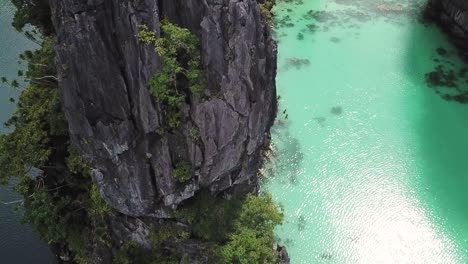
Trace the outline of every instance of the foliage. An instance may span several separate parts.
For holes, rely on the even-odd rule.
[[[17,104],[17,108],[13,115],[5,124],[12,132],[0,136],[0,183],[7,183],[10,177],[19,176],[19,181],[14,189],[24,196],[24,214],[23,221],[29,223],[40,236],[49,243],[57,243],[69,249],[75,260],[85,263],[91,245],[97,241],[105,241],[107,237],[107,226],[105,218],[111,211],[99,196],[96,188],[92,187],[89,175],[89,167],[76,149],[70,146],[67,125],[60,101],[57,84],[53,44],[52,37],[45,37],[40,49],[23,53],[20,58],[28,63],[28,70],[20,73],[30,84],[22,91]],[[7,82],[6,78],[1,80]]]
[[[257,197],[248,194],[244,202],[239,216],[235,224],[235,231],[230,235],[229,242],[221,248],[220,258],[222,263],[237,264],[256,264],[277,263],[273,252],[274,237],[273,232],[274,227],[282,223],[283,216],[275,204],[270,195]]]
[[[25,210],[23,221],[29,223],[34,227],[41,237],[50,243],[55,243],[63,241],[67,237],[66,220],[63,216],[63,212],[65,211],[67,206],[70,201],[65,198],[54,201],[53,197],[46,190],[37,190],[32,194],[30,198],[26,200],[26,207],[35,209],[33,210]]]
[[[36,183],[31,177],[27,176],[21,176],[23,177],[19,177],[19,181],[14,188],[15,191],[20,194],[24,196],[26,196],[30,194],[31,190],[33,190],[35,187],[35,183]]]
[[[167,120],[168,126],[172,129],[176,129],[180,127],[181,123],[181,115],[180,111],[172,110],[168,113]]]
[[[56,83],[32,82],[30,86],[21,93],[17,108],[12,117],[4,124],[10,128],[15,130],[9,134],[0,136],[0,177],[0,181],[5,184],[11,176],[24,176],[29,172],[31,167],[41,168],[46,165],[52,150],[50,147],[52,137],[56,136],[60,137],[66,134],[66,123],[65,118],[62,112]],[[42,48],[25,57],[29,64],[28,70],[25,75],[31,78],[50,74],[50,67],[40,67],[34,64],[53,63],[53,47],[51,39],[45,39]]]
[[[78,149],[72,145],[71,144],[68,148],[68,156],[66,159],[66,163],[68,168],[71,173],[75,174],[79,174],[83,175],[90,176],[90,173],[91,169],[84,158],[80,155]]]
[[[188,162],[180,162],[172,172],[172,177],[174,177],[178,182],[183,183],[187,182],[187,181],[191,180],[192,176],[192,165]]]
[[[92,245],[93,238],[90,234],[89,229],[90,228],[84,225],[91,225],[86,221],[89,220],[85,218],[85,223],[78,224],[70,220],[66,224],[67,232],[67,236],[65,240],[59,242],[63,245],[67,245],[69,250],[74,254],[74,261],[79,264],[88,264],[88,255],[89,246]]]
[[[188,29],[179,27],[171,23],[166,19],[161,22],[161,37],[157,38],[155,32],[149,30],[146,25],[141,25],[139,35],[138,33],[139,40],[147,44],[151,44],[155,45],[155,51],[161,57],[163,64],[162,69],[153,76],[149,82],[150,92],[162,103],[168,107],[167,116],[170,129],[177,129],[180,125],[180,108],[185,99],[184,86],[188,83],[190,90],[195,96],[199,97],[203,96],[205,83],[201,62],[200,48],[197,37],[191,33]]]
[[[193,236],[208,241],[213,241],[221,243],[227,241],[229,235],[234,229],[234,221],[238,216],[242,204],[242,200],[236,199],[228,200],[211,196],[210,192],[206,190],[202,190],[190,201],[178,209],[174,216],[179,220],[188,222],[192,227]]]
[[[200,49],[197,37],[188,30],[171,23],[166,19],[161,21],[161,31],[162,37],[156,38],[155,32],[149,31],[147,25],[142,25],[139,34],[140,41],[149,44],[154,44],[156,52],[163,60],[163,68],[161,72],[156,74],[154,80],[154,85],[151,89],[162,89],[158,87],[163,87],[167,90],[174,90],[178,93],[177,89],[180,86],[181,80],[178,75],[184,76],[188,80],[192,92],[198,96],[202,96],[204,89],[204,79],[201,64],[201,58]],[[159,90],[159,92],[152,90],[158,98],[161,91],[164,98],[166,91]]]
[[[190,238],[190,233],[183,229],[179,227],[177,227],[175,223],[167,221],[159,225],[153,226],[150,236],[153,248],[160,248],[164,242],[170,240],[175,242],[180,241],[186,240]]]
[[[222,263],[231,264],[275,264],[276,260],[272,250],[274,241],[270,240],[267,236],[262,236],[260,235],[252,229],[243,229],[231,235],[229,243],[222,248]]]
[[[191,129],[190,127],[189,133],[189,137],[196,143],[200,143],[201,141],[201,137],[200,130],[196,127],[192,127]]]
[[[25,75],[27,78],[32,79],[34,84],[45,86],[57,87],[57,83],[47,78],[39,80],[33,78],[39,78],[45,76],[52,76],[56,74],[55,56],[54,47],[54,42],[52,37],[45,37],[41,45],[40,49],[33,51],[26,51],[20,55],[20,58],[28,63],[28,68]]]
[[[275,203],[270,195],[257,197],[252,195],[248,195],[244,198],[227,200],[225,199],[212,197],[208,191],[202,190],[190,202],[183,205],[175,213],[175,217],[180,221],[189,223],[192,228],[193,236],[202,240],[216,242],[218,246],[217,255],[220,263],[249,264],[253,264],[276,263],[275,255],[273,250],[274,238],[273,231],[276,225],[282,224],[283,215]]]
[[[44,35],[49,35],[54,31],[51,20],[51,12],[48,0],[11,0],[17,9],[12,23],[15,28],[20,32],[28,23],[41,29]]]
[[[166,221],[161,224],[153,226],[150,236],[151,241],[153,250],[152,255],[152,263],[159,264],[175,264],[179,263],[177,257],[173,254],[168,253],[163,250],[165,242],[170,242],[175,243],[184,241],[190,238],[190,233],[186,230],[172,222]]]
[[[75,148],[70,145],[67,125],[58,93],[58,82],[55,61],[53,28],[50,18],[50,10],[47,0],[12,0],[18,9],[13,23],[19,31],[28,23],[38,27],[44,35],[40,48],[35,51],[26,51],[19,57],[29,65],[26,72],[18,71],[18,76],[25,79],[29,87],[24,87],[17,104],[17,109],[5,124],[12,132],[0,136],[0,183],[6,183],[12,176],[20,177],[14,189],[24,196],[24,212],[23,221],[28,223],[47,243],[57,243],[70,251],[74,263],[88,263],[89,252],[97,242],[109,246],[107,216],[112,212],[99,195],[96,186],[91,185],[90,168]],[[22,83],[2,77],[0,81],[18,89]]]
[[[116,255],[114,259],[114,263],[117,264],[132,264],[136,263],[143,264],[151,263],[151,256],[149,252],[140,247],[137,243],[133,241],[129,241],[124,244],[119,250]]]
[[[271,27],[272,25],[273,27],[273,17],[272,10],[275,4],[275,1],[277,0],[265,0],[264,3],[260,4],[257,5],[259,5],[259,9],[267,25]]]
[[[92,185],[88,191],[82,191],[76,188],[54,188],[50,190],[34,188],[30,188],[29,195],[25,197],[25,211],[23,221],[30,224],[33,228],[43,239],[49,243],[56,243],[67,246],[69,250],[73,253],[75,261],[85,263],[90,250],[95,243],[104,243],[109,246],[109,237],[107,224],[105,219],[111,212],[110,208],[103,201],[100,197],[95,186]]]
[[[111,209],[107,203],[103,200],[99,193],[99,191],[97,185],[93,184],[91,186],[90,194],[90,198],[91,204],[90,209],[89,209],[92,214],[101,218],[101,219],[111,213]]]
[[[244,227],[253,229],[259,232],[264,233],[273,230],[276,225],[282,224],[283,215],[281,211],[275,203],[270,194],[265,194],[267,195],[256,197],[258,196],[248,195],[245,200],[242,207],[241,212],[236,224],[236,228],[244,228]]]
[[[178,262],[176,257],[163,251],[163,245],[165,241],[178,242],[186,240],[190,237],[190,233],[179,227],[173,222],[166,221],[164,223],[153,226],[150,235],[152,250],[146,250],[140,247],[136,242],[132,241],[125,243],[119,250],[114,260],[114,263],[119,264],[131,264],[135,263],[144,264],[176,264]]]
[[[58,94],[52,37],[46,36],[39,50],[26,52],[20,57],[28,63],[28,70],[18,74],[30,82],[20,96],[17,109],[6,125],[12,129],[11,133],[0,137],[0,181],[5,183],[13,176],[20,176],[16,189],[24,196],[25,213],[24,218],[48,243],[57,243],[69,249],[75,262],[86,263],[89,252],[98,241],[110,247],[108,217],[113,212],[99,194],[97,186],[91,184],[89,174],[90,168],[77,149],[71,146],[66,123]],[[170,241],[183,241],[190,238],[194,238],[217,243],[215,247],[219,249],[220,263],[265,263],[272,263],[274,256],[272,248],[274,226],[282,222],[282,216],[269,196],[261,197],[248,196],[244,199],[227,200],[213,197],[207,192],[197,197],[175,213],[177,219],[190,223],[192,230],[187,230],[172,222],[166,222],[155,226],[151,234],[154,250],[148,251],[131,242],[124,244],[116,256],[115,263],[174,263],[174,258],[164,251],[164,243]],[[156,38],[156,34],[143,26],[139,36],[143,42],[155,45],[156,51],[163,60],[163,69],[152,78],[149,85],[151,92],[167,109],[165,114],[170,128],[180,127],[182,117],[180,108],[190,93],[201,98],[205,87],[198,41],[189,31],[164,21],[161,26],[162,38]],[[41,6],[46,0],[12,0],[19,9],[15,19],[16,27],[21,28],[27,23],[38,25],[44,33],[50,24],[42,22]],[[181,182],[188,182],[192,177],[193,169],[189,162],[180,162],[173,171],[174,178]],[[39,176],[31,177],[30,168],[40,168]],[[195,139],[199,138],[199,130],[191,130],[189,135]],[[18,82],[11,81],[12,86],[20,86]],[[35,8],[39,10],[37,14],[30,13]],[[7,79],[2,77],[1,82],[8,83]]]

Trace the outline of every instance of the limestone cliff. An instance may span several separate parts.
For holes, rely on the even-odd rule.
[[[261,151],[269,141],[269,131],[276,114],[276,95],[275,86],[276,64],[276,47],[269,29],[262,21],[256,0],[92,0],[88,1],[63,0],[51,1],[52,17],[57,34],[56,53],[62,99],[72,141],[93,166],[93,180],[98,184],[101,194],[107,203],[124,215],[165,217],[164,208],[170,208],[193,196],[199,188],[208,188],[212,193],[256,191],[257,186],[257,171],[261,162]],[[162,104],[148,92],[148,82],[152,75],[161,69],[161,60],[151,46],[139,42],[137,36],[140,25],[145,25],[160,34],[160,21],[164,16],[178,25],[189,29],[200,38],[203,67],[208,83],[202,100],[188,95],[182,108],[182,127],[176,131],[157,132],[163,125]],[[193,169],[192,180],[186,184],[178,183],[171,175],[177,163],[189,161]],[[193,137],[191,131],[199,131],[198,140]]]
[[[461,55],[468,59],[468,2],[463,0],[430,0],[428,6],[428,14],[430,18],[436,21],[441,25],[444,30],[450,34],[455,44],[461,48]]]

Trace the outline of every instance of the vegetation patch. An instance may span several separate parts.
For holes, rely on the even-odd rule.
[[[91,204],[90,209],[92,214],[101,218],[102,219],[111,213],[111,209],[107,203],[103,200],[99,193],[99,191],[97,185],[93,184],[92,184],[90,192],[90,198]]]
[[[264,3],[258,4],[259,6],[260,13],[262,14],[263,18],[268,26],[273,27],[273,17],[272,10],[275,4],[276,0],[265,0]]]
[[[249,194],[245,199],[241,209],[239,217],[235,221],[234,226],[234,230],[229,236],[229,241],[225,245],[221,247],[221,257],[222,263],[248,264],[253,263],[257,263],[272,264],[277,263],[277,257],[274,253],[272,247],[275,243],[274,236],[274,230],[275,226],[282,224],[283,218],[282,213],[269,195],[257,197]]]
[[[192,127],[191,129],[190,127],[189,134],[190,138],[192,139],[195,144],[196,142],[196,144],[201,142],[201,137],[200,130],[196,127]]]
[[[150,234],[151,246],[151,250],[145,249],[139,246],[136,242],[132,241],[127,242],[122,245],[114,258],[114,263],[119,264],[131,264],[135,263],[142,264],[177,264],[179,257],[175,254],[165,249],[165,243],[177,243],[189,239],[190,233],[171,221],[165,221],[165,222],[153,226]]]
[[[270,195],[260,196],[247,195],[245,198],[227,200],[220,198],[214,198],[206,190],[200,192],[193,200],[179,208],[176,214],[176,218],[180,221],[189,223],[192,227],[192,237],[206,241],[213,241],[217,243],[216,253],[219,263],[254,264],[276,263],[276,256],[272,247],[275,243],[274,234],[274,227],[282,223],[283,217],[281,209],[275,204]]]
[[[167,125],[172,129],[177,129],[181,124],[181,117],[180,108],[186,97],[190,93],[197,97],[202,97],[206,86],[201,61],[201,56],[199,42],[196,36],[187,29],[183,28],[171,23],[166,19],[161,21],[161,37],[157,37],[155,31],[150,31],[146,25],[141,25],[138,37],[141,42],[155,46],[155,50],[162,60],[163,65],[162,69],[153,76],[149,83],[149,87],[151,94],[157,98],[163,105],[167,107],[166,115]]]
[[[195,197],[188,201],[175,212],[175,216],[178,221],[184,222],[190,224],[192,228],[193,237],[207,241],[224,242],[228,239],[229,233],[233,232],[234,228],[234,224],[233,219],[237,219],[242,204],[242,200],[236,199],[229,200],[220,198],[213,197],[208,190],[201,190]]]
[[[178,182],[183,183],[190,181],[192,177],[192,167],[191,163],[187,162],[180,162],[172,172],[172,175]]]
[[[13,176],[17,176],[21,177],[26,176],[32,167],[42,169],[47,166],[47,162],[52,152],[50,146],[53,137],[59,139],[67,134],[67,126],[64,115],[61,110],[61,106],[56,81],[47,79],[38,79],[47,76],[51,76],[55,75],[53,51],[53,44],[52,40],[46,38],[43,42],[42,48],[34,52],[26,52],[23,56],[26,62],[30,65],[26,73],[26,77],[32,80],[30,86],[22,92],[19,99],[18,106],[12,117],[5,124],[6,127],[12,129],[11,133],[0,136],[0,178],[0,182],[5,183]],[[53,66],[37,66],[40,65],[51,65]]]
[[[136,242],[132,241],[130,241],[123,244],[123,245],[119,250],[114,258],[114,263],[117,264],[128,264],[139,263],[143,264],[148,263],[152,263],[151,256],[148,250],[146,250],[139,246]]]

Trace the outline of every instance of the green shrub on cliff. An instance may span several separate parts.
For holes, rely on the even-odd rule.
[[[151,232],[150,237],[152,244],[153,248],[157,249],[162,247],[163,243],[168,240],[175,242],[182,241],[186,240],[190,238],[190,233],[177,226],[172,222],[168,221],[158,225],[153,226]]]
[[[181,206],[178,209],[175,213],[175,217],[180,221],[188,222],[191,226],[194,237],[206,241],[214,241],[218,243],[223,243],[227,241],[230,233],[234,231],[234,220],[238,217],[242,203],[242,199],[233,199],[229,200],[212,196],[208,190],[201,190],[192,199]]]
[[[194,198],[183,205],[175,212],[175,216],[179,221],[186,222],[192,226],[192,237],[194,238],[217,243],[215,247],[217,254],[217,263],[234,264],[263,264],[276,263],[276,257],[273,249],[274,243],[274,228],[282,223],[283,219],[281,208],[277,206],[270,195],[259,196],[249,195],[243,198],[233,198],[229,200],[211,196],[208,190],[201,190]]]
[[[252,229],[244,229],[231,235],[229,243],[222,248],[222,263],[227,264],[275,264],[276,260],[273,251],[273,245],[274,241],[272,241],[266,236],[262,236],[260,235]]]
[[[273,17],[272,10],[275,4],[276,0],[265,0],[264,3],[260,4],[258,4],[260,12],[261,13],[266,24],[271,27],[273,26]]]
[[[91,169],[87,162],[86,161],[79,153],[78,149],[72,145],[71,144],[68,148],[68,156],[66,159],[66,164],[71,173],[75,174],[79,174],[87,176],[90,176]]]
[[[192,177],[192,165],[188,162],[180,162],[172,172],[172,175],[178,182],[183,183],[188,182]]]
[[[184,90],[187,82],[191,92],[198,97],[203,96],[205,82],[201,62],[200,48],[197,37],[191,33],[188,29],[179,27],[165,19],[161,23],[161,37],[157,38],[155,31],[150,31],[146,25],[141,25],[138,37],[141,42],[155,46],[155,50],[162,60],[163,66],[150,80],[149,85],[151,94],[157,98],[161,103],[167,106],[168,110],[166,116],[169,121],[169,127],[176,130],[180,125],[180,108],[186,97]]]
[[[190,236],[189,232],[178,226],[175,223],[168,221],[153,226],[149,237],[152,249],[150,250],[143,248],[134,241],[130,241],[123,244],[118,251],[114,259],[114,263],[119,264],[132,264],[136,263],[141,264],[175,264],[179,263],[177,256],[164,251],[164,243],[169,242],[175,243],[187,240]]]
[[[151,256],[148,251],[140,247],[137,243],[133,241],[129,241],[124,244],[119,250],[116,255],[113,262],[116,264],[133,264],[137,263],[142,264],[147,264],[152,263]]]
[[[23,29],[26,24],[31,24],[41,29],[44,34],[47,35],[53,32],[53,28],[51,18],[51,12],[48,0],[11,0],[17,9],[13,21],[12,25],[19,31]]]
[[[163,64],[162,70],[153,77],[153,82],[150,86],[154,95],[159,98],[158,96],[163,96],[160,99],[164,100],[168,93],[180,93],[179,89],[183,80],[180,76],[189,81],[190,90],[197,96],[202,96],[205,86],[202,66],[201,61],[201,55],[198,38],[186,28],[181,28],[165,19],[160,22],[161,28],[161,37],[156,38],[155,32],[149,30],[145,24],[140,27],[139,38],[142,42],[155,45],[155,51],[161,57]]]
[[[99,193],[99,191],[97,185],[93,184],[91,185],[90,196],[91,205],[89,211],[96,216],[100,217],[102,219],[106,216],[111,213],[111,209],[107,203],[103,200]]]

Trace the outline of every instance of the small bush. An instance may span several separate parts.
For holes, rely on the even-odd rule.
[[[191,129],[190,127],[189,133],[189,137],[196,143],[200,143],[201,141],[201,137],[200,130],[198,128],[194,127],[192,127]]]
[[[109,206],[102,198],[99,193],[99,191],[96,185],[92,184],[91,188],[90,193],[91,208],[90,209],[91,213],[101,218],[103,218],[111,212],[111,208]]]
[[[274,229],[276,225],[281,225],[283,218],[283,214],[276,205],[270,195],[257,197],[248,194],[243,204],[239,216],[236,221],[234,232],[230,234],[229,242],[220,249],[220,258],[222,263],[231,264],[272,264],[276,263],[276,257],[273,250],[274,238]]]
[[[266,24],[271,27],[273,26],[273,19],[272,8],[273,8],[275,4],[275,0],[265,0],[265,2],[263,4],[259,4],[259,8],[260,12],[261,13]]]
[[[68,151],[69,155],[66,159],[67,166],[70,172],[74,174],[79,174],[83,175],[90,176],[91,168],[85,160],[79,153],[77,148],[71,145],[68,147]]]
[[[157,249],[161,247],[165,241],[172,241],[177,242],[186,240],[190,238],[190,233],[182,229],[175,224],[171,222],[164,222],[163,224],[155,226],[152,229],[150,236],[153,248]]]
[[[192,176],[192,167],[190,163],[188,162],[180,162],[172,172],[172,175],[178,182],[183,183],[187,182],[187,181],[191,180]]]
[[[208,241],[213,241],[223,243],[227,241],[229,235],[234,229],[234,220],[238,217],[242,203],[242,200],[236,199],[229,200],[221,198],[213,197],[208,190],[202,190],[190,201],[180,207],[176,213],[176,218],[182,221],[187,221],[192,227],[193,235],[198,238]]]

